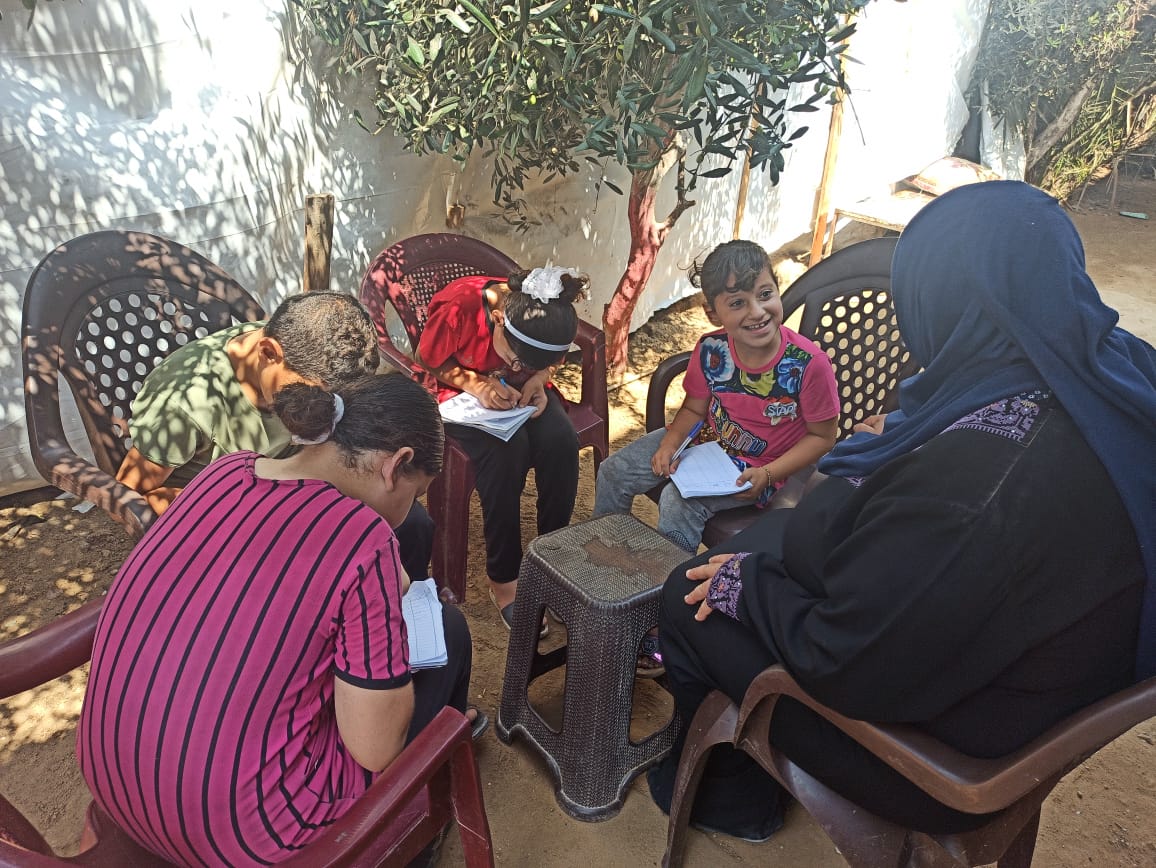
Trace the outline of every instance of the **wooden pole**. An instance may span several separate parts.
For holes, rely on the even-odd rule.
[[[750,168],[751,151],[749,145],[745,153],[743,166],[741,171],[740,184],[737,195],[736,209],[732,233],[732,238],[737,240],[740,236],[741,227],[748,195],[751,167]],[[758,122],[752,114],[748,133],[753,134],[758,128]],[[765,91],[765,86],[760,82],[756,90],[756,96],[760,98]]]
[[[842,129],[844,98],[842,91],[838,91],[835,103],[832,108],[826,147],[813,220],[814,229],[808,266],[813,266],[822,260],[828,229],[833,233],[836,227],[827,227],[830,216],[830,185],[832,181],[837,161],[838,147]]]
[[[305,240],[303,286],[303,292],[330,290],[331,277],[331,259],[334,205],[334,196],[330,194],[314,194],[306,196],[305,217]]]

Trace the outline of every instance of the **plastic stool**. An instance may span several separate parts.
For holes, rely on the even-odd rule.
[[[521,733],[542,753],[556,776],[556,796],[562,809],[579,820],[607,819],[620,811],[627,786],[638,773],[667,755],[677,734],[678,717],[639,743],[630,742],[629,729],[638,646],[644,634],[657,624],[660,587],[672,570],[688,559],[688,554],[630,515],[608,515],[540,536],[531,542],[521,565],[503,689],[496,728],[499,737],[508,744],[515,732]],[[528,687],[537,676],[567,663],[562,726],[557,733],[545,723],[529,702]],[[547,607],[567,626],[567,644],[546,654],[538,653],[539,625]]]

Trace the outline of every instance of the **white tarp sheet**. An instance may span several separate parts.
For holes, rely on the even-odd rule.
[[[373,117],[365,94],[345,92],[346,109],[334,109],[315,68],[298,68],[289,58],[296,43],[286,0],[113,0],[41,3],[30,28],[20,0],[0,0],[0,377],[0,495],[40,484],[27,452],[19,351],[20,310],[24,285],[37,262],[58,243],[97,229],[132,228],[163,234],[197,249],[226,268],[269,307],[300,286],[304,200],[309,192],[336,195],[333,288],[353,291],[372,256],[393,240],[423,231],[444,231],[447,200],[467,204],[464,232],[493,243],[527,266],[547,261],[577,265],[592,274],[594,294],[582,314],[597,322],[625,264],[629,241],[622,198],[605,189],[594,197],[595,175],[584,174],[532,190],[528,199],[547,220],[526,234],[516,233],[491,206],[487,172],[479,160],[457,177],[449,159],[413,157],[386,135],[370,137],[348,118],[353,103]],[[859,62],[849,72],[855,91],[845,124],[835,188],[840,198],[885,187],[951,150],[967,117],[961,93],[968,81],[987,5],[986,0],[875,0],[862,15],[850,52]],[[760,174],[753,177],[741,232],[772,250],[808,231],[827,137],[827,110],[798,116],[811,130],[790,152],[783,181],[773,189]],[[732,232],[739,173],[719,182],[705,181],[661,253],[648,292],[636,310],[634,326],[690,291],[682,269]],[[660,209],[674,199],[669,188],[660,197]],[[74,414],[67,424],[84,440]]]

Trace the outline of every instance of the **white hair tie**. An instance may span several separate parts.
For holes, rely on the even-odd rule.
[[[574,269],[549,265],[542,267],[535,268],[522,280],[521,291],[543,303],[547,303],[559,297],[563,289],[562,276],[579,277],[579,272]]]
[[[332,396],[334,407],[334,418],[329,430],[315,438],[303,438],[297,435],[292,435],[290,439],[291,444],[304,446],[319,445],[327,441],[332,435],[337,425],[343,417],[345,407],[344,402],[340,395],[335,392]]]

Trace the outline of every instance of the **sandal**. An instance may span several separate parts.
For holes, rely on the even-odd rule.
[[[494,606],[498,609],[501,620],[507,630],[512,630],[512,621],[513,617],[514,603],[512,602],[503,607],[499,605],[492,589],[489,589],[489,597]],[[546,638],[549,632],[549,626],[544,616],[539,634],[540,639]]]
[[[467,715],[470,710],[475,711],[475,717],[469,721],[471,728],[471,737],[474,742],[478,741],[484,733],[488,730],[490,721],[487,715],[477,706],[470,704],[467,708]]]
[[[657,634],[646,634],[640,642],[636,665],[636,676],[646,678],[656,678],[665,674],[665,668],[662,659]]]

